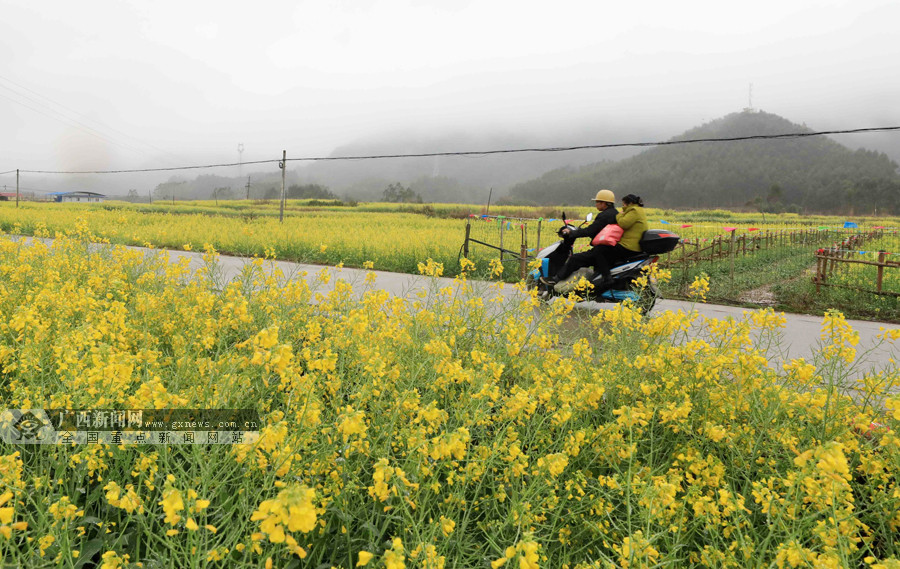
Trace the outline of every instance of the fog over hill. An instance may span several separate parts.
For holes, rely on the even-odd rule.
[[[310,183],[324,184],[340,194],[366,200],[379,199],[385,186],[396,181],[408,185],[426,201],[484,202],[491,187],[495,197],[504,195],[510,186],[563,166],[576,166],[603,161],[614,161],[636,154],[637,148],[616,148],[552,152],[528,152],[501,154],[404,158],[351,161],[325,161],[312,163],[300,171],[300,177]],[[598,125],[593,127],[582,125],[576,130],[539,133],[488,132],[480,133],[459,132],[451,133],[397,133],[355,142],[336,148],[330,156],[358,156],[396,154],[445,153],[573,146],[616,143],[628,138],[654,136],[658,133],[641,129],[612,128]]]
[[[619,195],[634,193],[646,198],[648,205],[691,208],[729,207],[803,212],[896,213],[900,210],[900,176],[897,164],[884,153],[862,149],[852,150],[825,135],[797,138],[695,143],[656,147],[615,163],[597,163],[580,167],[566,167],[549,172],[533,180],[516,185],[510,191],[512,198],[524,203],[556,204],[585,202],[601,187],[613,188]],[[770,113],[746,110],[710,122],[674,137],[673,141],[693,139],[720,138],[812,132],[817,131]]]
[[[645,195],[657,205],[692,207],[758,207],[760,200],[778,207],[805,210],[823,208],[824,198],[846,209],[855,195],[885,203],[884,208],[894,208],[891,182],[896,176],[891,160],[898,161],[897,132],[837,136],[843,145],[828,137],[658,147],[643,151],[638,147],[570,151],[358,160],[288,162],[287,186],[321,186],[336,197],[365,201],[380,200],[389,184],[402,184],[426,202],[486,203],[490,191],[494,202],[503,198],[524,203],[580,203],[602,185]],[[828,127],[799,125],[771,113],[741,111],[677,134],[668,125],[638,126],[597,120],[522,127],[519,131],[485,126],[480,131],[407,129],[383,133],[337,146],[329,157],[480,151],[662,141],[670,139],[721,137],[823,130]],[[206,170],[99,175],[49,176],[30,174],[23,177],[22,194],[43,195],[50,191],[88,190],[145,201],[149,199],[245,199],[249,177],[251,199],[279,197],[282,174],[275,163]],[[893,153],[878,152],[886,145]]]
[[[621,159],[636,154],[636,148],[479,155],[327,161],[292,161],[289,152],[286,184],[323,185],[339,197],[360,200],[380,200],[387,186],[398,183],[411,188],[426,201],[484,203],[493,189],[493,200],[502,197],[512,185],[531,179],[553,169]],[[385,132],[339,146],[327,154],[332,157],[484,151],[619,143],[625,140],[656,140],[672,133],[640,126],[611,125],[594,121],[578,121],[536,129],[533,125],[516,131],[485,126],[477,131],[403,130]],[[246,184],[250,177],[250,198],[272,197],[274,191],[280,194],[281,172],[274,163],[263,165],[244,165],[239,175],[237,167],[165,173],[142,173],[104,176],[84,175],[47,177],[29,175],[29,184],[45,191],[84,189],[125,197],[132,188],[144,202],[152,193],[153,199],[211,199],[216,188],[227,190],[217,193],[220,199],[246,198]]]

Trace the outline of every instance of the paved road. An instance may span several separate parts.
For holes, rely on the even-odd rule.
[[[810,360],[821,335],[822,318],[808,315],[785,314],[784,342],[770,350],[769,359],[774,364],[802,357]],[[896,328],[894,324],[854,320],[849,320],[850,325],[859,333],[860,341],[857,349],[859,354],[866,354],[861,369],[880,369],[891,364],[891,358],[900,361],[900,344],[896,346],[879,341],[876,337],[884,329]],[[428,288],[430,279],[422,276],[371,270],[378,275],[375,286],[399,296],[408,297]],[[708,318],[724,319],[731,318],[739,319],[749,310],[745,308],[707,304],[699,304],[683,301],[661,299],[656,305],[653,312],[669,310],[696,311]],[[297,277],[305,273],[309,279],[324,268],[323,266],[279,261],[267,262],[265,266],[280,270],[286,276]],[[221,256],[219,262],[224,278],[229,280],[238,274],[249,260],[238,257]],[[368,271],[348,268],[332,268],[335,278],[352,283],[362,283]],[[203,266],[202,253],[177,251],[168,251],[171,261],[186,257],[191,258],[191,268]],[[579,305],[589,310],[609,309],[616,305],[587,302]],[[502,293],[511,298],[516,294],[515,288],[508,284]],[[444,284],[450,284],[453,279],[439,279]]]
[[[386,290],[397,296],[408,297],[428,288],[431,283],[429,278],[416,275],[346,268],[340,268],[281,261],[265,261],[266,270],[279,270],[286,276],[293,278],[304,276],[310,281],[325,267],[332,271],[333,277],[329,285],[319,287],[320,291],[327,292],[338,278],[361,286],[368,272],[376,272],[377,278],[374,287]],[[820,317],[807,315],[785,314],[786,321],[783,344],[770,348],[768,357],[772,364],[777,365],[790,359],[803,357],[809,360],[816,349],[820,338],[822,321]],[[893,345],[879,341],[876,337],[884,329],[897,328],[894,324],[865,321],[849,320],[850,324],[859,335],[858,353],[865,356],[859,367],[859,375],[865,370],[882,369],[892,365],[892,360],[900,361],[900,345]],[[724,319],[731,318],[740,319],[748,309],[743,308],[663,299],[657,302],[654,312],[669,310],[696,311],[708,318]],[[251,259],[229,256],[220,256],[218,261],[222,278],[227,281],[233,279]],[[170,250],[167,253],[172,263],[187,257],[190,261],[190,268],[195,270],[205,265],[200,252],[189,252]],[[602,304],[587,302],[579,305],[589,310],[599,310],[613,308],[614,304]],[[513,286],[507,285],[501,293],[511,299],[517,294]],[[442,286],[450,284],[453,279],[439,279]],[[154,250],[132,247],[149,252]]]

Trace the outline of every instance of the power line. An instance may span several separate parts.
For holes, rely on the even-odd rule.
[[[107,174],[130,173],[150,172],[171,171],[197,169],[238,166],[242,164],[247,165],[274,163],[282,162],[280,159],[274,159],[237,163],[228,163],[174,167],[160,168],[130,169],[116,170],[78,171],[54,171],[32,170],[20,170],[21,173],[50,174]]]
[[[0,97],[20,105],[46,117],[57,120],[111,144],[132,152],[141,153],[141,151],[137,149],[118,142],[82,123],[48,107],[50,112],[60,116],[55,116],[38,108],[4,94],[0,92]],[[0,85],[3,88],[11,91],[20,97],[35,103],[40,104],[40,102],[14,91],[3,85]]]
[[[57,191],[57,190],[42,189],[22,186],[19,186],[19,189],[25,191],[43,193],[53,193]],[[16,189],[15,184],[0,184],[0,188],[4,188],[0,192],[14,193],[16,192],[9,192]]]
[[[58,190],[54,190],[40,189],[20,186],[19,189],[21,190],[33,192],[44,193],[54,193]],[[9,188],[12,189],[14,188]]]
[[[561,152],[579,150],[630,147],[640,147],[663,146],[711,142],[716,143],[755,140],[786,139],[838,134],[850,134],[878,132],[900,131],[900,126],[890,126],[853,129],[767,135],[753,135],[737,137],[725,137],[646,142],[531,148],[507,149],[475,151],[441,152],[409,154],[361,155],[353,156],[289,158],[285,161],[333,161],[450,156],[478,156],[530,152]],[[112,174],[185,170],[273,163],[281,163],[279,159],[248,162],[160,168],[83,171],[63,171],[19,170],[23,173],[50,174]]]
[[[0,75],[0,80],[10,83],[76,115],[77,117],[89,120],[85,115],[30,88],[14,81],[4,76]],[[100,135],[104,135],[109,136],[77,120],[67,116],[41,101],[36,100],[3,85],[0,86],[17,95],[44,107],[68,120],[75,122]],[[151,144],[147,143],[114,128],[103,124],[98,121],[94,121],[107,130],[120,134],[154,150],[177,158],[176,156]],[[139,150],[132,148],[127,148],[136,152],[140,152]]]
[[[791,133],[772,135],[754,135],[738,137],[675,140],[658,142],[620,143],[612,144],[535,148],[493,150],[483,151],[445,152],[410,154],[328,157],[313,157],[288,159],[288,161],[360,160],[365,159],[452,156],[477,156],[495,154],[529,152],[558,152],[591,149],[603,149],[610,148],[660,146],[708,142],[723,142],[768,139],[798,138],[834,134],[846,134],[900,130],[900,125],[889,127],[878,127],[844,130],[810,132],[806,133]]]

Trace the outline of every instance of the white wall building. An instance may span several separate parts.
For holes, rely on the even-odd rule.
[[[51,194],[55,202],[81,202],[86,203],[95,202],[103,202],[106,197],[104,194],[94,192],[82,191],[77,191],[73,192],[62,192]]]

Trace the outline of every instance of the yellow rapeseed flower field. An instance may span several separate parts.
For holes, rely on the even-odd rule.
[[[97,247],[87,218],[70,238],[27,244],[0,238],[0,391],[5,407],[78,409],[255,408],[263,418],[258,441],[235,445],[0,445],[0,559],[21,567],[290,567],[496,567],[585,569],[599,567],[897,567],[900,563],[900,422],[897,365],[860,376],[855,334],[838,312],[823,320],[821,347],[815,359],[771,367],[761,348],[779,336],[784,317],[768,309],[726,322],[704,318],[693,311],[643,316],[628,306],[601,312],[573,327],[574,297],[537,310],[537,298],[496,302],[494,289],[478,295],[464,275],[409,300],[393,297],[367,282],[356,289],[340,281],[328,292],[317,290],[330,275],[286,281],[257,258],[237,280],[221,288],[206,270],[192,276],[184,264],[125,248]],[[323,231],[307,238],[311,246],[341,247]],[[442,262],[421,257],[421,273],[441,275]],[[216,253],[194,235],[190,240],[213,267]],[[128,217],[116,230],[123,235],[138,231]],[[698,278],[694,290],[701,297],[708,285]],[[883,342],[897,342],[896,330],[887,330]]]
[[[78,204],[23,202],[17,208],[13,202],[0,202],[0,230],[14,234],[53,236],[84,231],[115,244],[200,251],[207,243],[223,254],[276,258],[308,263],[362,267],[367,264],[378,270],[416,273],[418,264],[428,257],[443,264],[446,274],[454,275],[462,270],[460,265],[466,218],[470,219],[472,238],[503,247],[518,255],[521,249],[523,228],[529,254],[534,256],[536,248],[554,242],[562,220],[549,217],[547,208],[517,208],[506,212],[531,218],[525,221],[514,217],[484,220],[470,211],[480,211],[480,206],[437,204],[422,206],[375,203],[349,206],[304,206],[302,201],[291,202],[284,223],[278,223],[277,204],[228,203],[216,208],[209,202],[185,202],[178,205]],[[681,212],[647,209],[650,228],[673,230],[689,243],[688,251],[707,246],[712,239],[729,234],[729,228],[755,246],[752,240],[796,230],[813,231],[822,224],[835,230],[843,223],[842,218],[817,216],[802,217],[794,215],[766,216],[719,211]],[[499,256],[499,251],[472,243],[469,256],[482,266]],[[592,208],[568,208],[567,216],[577,224]],[[517,262],[505,263],[504,278],[517,281],[519,268]],[[860,220],[861,228],[882,224],[900,225],[900,220]],[[588,247],[587,240],[578,242],[578,251]],[[899,238],[892,232],[894,249]]]

